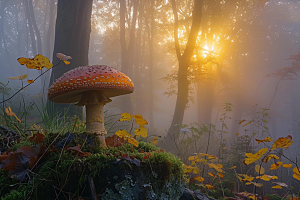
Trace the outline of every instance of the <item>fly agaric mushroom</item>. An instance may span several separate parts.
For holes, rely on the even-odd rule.
[[[107,133],[104,126],[103,106],[110,101],[110,97],[114,97],[120,95],[132,93],[134,90],[134,85],[130,78],[121,72],[115,69],[105,65],[94,65],[90,66],[84,66],[76,68],[65,73],[50,86],[48,93],[49,100],[56,103],[76,103],[77,106],[86,106],[86,134],[96,134],[99,138],[104,148],[107,148],[105,141],[105,136]]]

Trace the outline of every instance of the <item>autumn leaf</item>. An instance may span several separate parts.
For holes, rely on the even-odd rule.
[[[287,148],[293,143],[292,136],[288,135],[287,137],[282,137],[276,140],[272,146],[271,150],[273,150],[277,148]]]
[[[294,178],[300,181],[300,169],[299,169],[296,167],[294,167],[293,170],[294,174],[293,175]]]
[[[220,178],[224,178],[224,174],[220,173],[217,173]]]
[[[213,190],[213,186],[208,184],[206,184],[205,187],[210,190]]]
[[[238,176],[236,176],[240,179],[239,180],[244,182],[245,181],[249,181],[249,182],[253,181],[254,177],[244,174],[238,174]]]
[[[217,171],[222,173],[226,173],[220,168],[224,167],[220,164],[208,163],[206,164],[211,168],[213,168]]]
[[[125,130],[120,130],[118,131],[114,134],[121,138],[125,138],[123,139],[127,140],[127,138],[132,138],[132,135],[130,134]]]
[[[244,184],[247,185],[251,185],[252,184],[256,186],[257,187],[262,187],[263,185],[264,184],[253,182],[248,182]]]
[[[200,176],[198,176],[194,178],[196,180],[200,182],[203,182],[204,180],[204,178]]]
[[[209,175],[215,178],[216,175],[212,173],[208,172],[210,173],[206,173]]]
[[[113,137],[107,137],[106,136],[105,141],[107,145],[112,147],[116,147],[123,146],[121,145],[125,143],[125,142],[124,138],[121,138],[116,135],[111,136]]]
[[[247,120],[242,120],[237,124],[241,124]]]
[[[58,58],[63,61],[66,65],[69,65],[71,63],[68,61],[66,61],[73,58],[71,56],[67,56],[61,53],[57,53],[56,55],[57,57]]]
[[[128,113],[122,113],[121,115],[122,117],[118,120],[121,121],[130,121],[132,117],[132,115]]]
[[[158,135],[156,138],[155,136],[151,142],[153,145],[157,146],[158,142]]]
[[[6,108],[5,109],[5,113],[9,116],[13,116],[20,122],[22,121],[14,114],[16,113],[13,113],[10,107]]]
[[[265,181],[268,181],[272,179],[278,179],[278,177],[274,175],[274,176],[264,174],[263,176],[257,176],[256,179],[261,179]]]
[[[265,169],[261,166],[260,165],[256,165],[255,167],[255,171],[259,174],[264,174],[265,173]]]
[[[282,164],[284,162],[278,162],[275,164],[273,164],[270,166],[270,170],[275,170],[279,168]]]
[[[22,58],[18,58],[18,62],[22,65],[26,65],[27,68],[31,69],[35,69],[40,70],[44,67],[48,69],[52,68],[53,65],[50,62],[48,58],[43,56],[39,54],[37,54],[33,59],[21,57]]]
[[[235,169],[237,167],[235,166],[232,167],[228,169]]]
[[[198,153],[202,156],[207,156],[209,160],[212,159],[216,159],[217,157],[212,155],[203,153]]]
[[[37,144],[42,143],[45,136],[45,135],[42,134],[38,132],[37,133],[32,135],[29,139],[30,142],[35,142]]]
[[[277,155],[273,154],[270,154],[268,155],[261,160],[266,163],[272,158],[277,159],[278,161],[279,157]]]
[[[287,168],[291,168],[292,166],[292,164],[283,164],[282,167]]]
[[[147,133],[148,131],[145,127],[141,126],[139,126],[139,128],[134,131],[136,136],[137,136],[140,137],[138,136],[147,137]]]
[[[135,119],[135,123],[141,126],[147,125],[149,123],[141,116],[143,115],[133,115],[134,119]]]
[[[282,189],[282,186],[278,185],[274,186],[272,186],[272,188],[277,189]]]
[[[128,138],[128,143],[132,144],[136,147],[138,147],[138,141],[133,138]]]
[[[267,137],[262,140],[256,139],[255,139],[258,143],[258,144],[262,142],[269,142],[274,140],[270,138],[272,137]]]
[[[238,132],[234,135],[238,136],[240,134]]]
[[[188,157],[188,160],[194,160],[196,162],[200,162],[200,160],[198,156],[192,156]]]
[[[26,74],[24,74],[19,76],[13,77],[9,77],[6,79],[15,80],[23,80],[27,78],[29,76]]]
[[[243,125],[243,127],[244,127],[252,123],[252,121],[249,121],[249,122]]]
[[[82,146],[80,145],[77,146],[66,148],[66,150],[70,150],[75,152],[75,154],[76,152],[78,156],[83,157],[89,156],[92,154],[89,152],[82,152],[80,148]]]
[[[265,154],[268,150],[268,148],[264,148],[260,149],[256,154],[249,153],[245,153],[245,156],[248,157],[244,159],[243,162],[246,165],[250,164],[256,161],[261,158],[263,154]]]
[[[280,182],[273,182],[273,183],[283,187],[287,187],[285,188],[289,187],[286,183]],[[281,189],[281,188],[280,187],[280,189]]]
[[[35,82],[31,79],[32,80],[28,80],[26,81],[30,84]]]

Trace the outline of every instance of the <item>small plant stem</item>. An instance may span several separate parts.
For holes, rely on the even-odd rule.
[[[33,82],[26,84],[28,85],[23,86],[15,93],[9,98],[4,100],[1,102],[0,103],[1,104],[11,99],[21,91],[33,83],[40,77],[51,69],[52,69],[57,66],[61,63],[61,59],[58,64],[55,65],[51,68],[46,70],[46,71],[42,73],[33,80]]]
[[[75,128],[78,118],[77,114],[76,117],[75,122],[72,129],[72,133],[74,133]]]

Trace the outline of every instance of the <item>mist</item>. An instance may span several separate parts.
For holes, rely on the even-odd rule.
[[[176,103],[180,102],[178,87],[180,77],[178,53],[183,57],[188,42],[194,16],[201,11],[193,11],[194,1],[176,1],[178,22],[176,22],[172,8],[172,0],[139,1],[137,5],[132,1],[126,1],[127,10],[124,16],[124,27],[125,55],[122,43],[119,0],[104,1],[93,1],[91,16],[91,30],[89,35],[88,56],[88,65],[107,65],[121,71],[130,77],[136,88],[132,94],[111,98],[112,102],[104,106],[106,119],[118,119],[124,111],[134,115],[142,115],[147,122],[148,138],[143,139],[150,142],[158,135],[158,146],[172,152],[186,162],[186,158],[199,150],[205,153],[222,155],[217,149],[219,142],[223,149],[230,149],[233,143],[240,137],[248,135],[251,139],[250,143],[257,152],[264,145],[255,143],[256,138],[262,139],[268,136],[275,140],[281,137],[291,136],[294,143],[283,154],[296,162],[300,152],[298,145],[300,141],[300,80],[299,76],[300,62],[300,2],[295,0],[232,1],[228,0],[219,1],[203,0],[200,25],[186,72],[188,90],[184,107],[182,123],[175,123]],[[57,11],[57,1],[32,0],[33,11],[28,11],[23,1],[0,1],[0,83],[2,107],[1,115],[5,115],[4,108],[10,107],[20,119],[27,116],[24,131],[36,124],[44,126],[37,108],[47,104],[48,98],[47,93],[49,86],[54,82],[52,68],[27,87],[27,80],[33,80],[47,70],[28,69],[17,61],[19,57],[32,58],[37,54],[45,56],[55,65],[59,60],[55,57],[56,53],[61,53],[73,57],[70,61],[72,69],[81,65],[75,58],[80,58],[79,54],[73,55],[69,52],[54,52],[55,46]],[[212,129],[212,124],[215,131],[210,137],[215,146],[206,147],[209,135],[204,131],[201,142],[189,146],[184,153],[171,144],[172,139],[184,140],[185,136],[180,135],[187,127],[191,131],[190,127],[204,127]],[[117,122],[112,129],[112,123],[107,124],[108,135],[112,136],[119,126],[131,127],[129,122],[124,124]],[[26,73],[29,78],[22,80],[12,80],[7,78],[19,76]],[[55,69],[67,70],[67,66],[62,62]],[[178,48],[177,50],[174,32],[177,23]],[[128,57],[128,64],[125,69],[123,55]],[[296,188],[297,184],[289,179],[288,183]],[[1,125],[5,126],[6,121],[0,116]],[[131,106],[124,106],[127,101]],[[9,88],[5,93],[3,88]],[[169,140],[172,134],[176,135]]]

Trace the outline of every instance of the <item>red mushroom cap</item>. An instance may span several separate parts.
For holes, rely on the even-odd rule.
[[[107,98],[132,93],[134,90],[134,85],[130,78],[126,75],[119,71],[111,67],[104,65],[94,65],[90,66],[85,66],[76,68],[65,73],[52,84],[48,90],[48,94],[49,100],[58,103],[74,103],[79,102],[84,92],[92,90],[98,90],[102,91]]]

